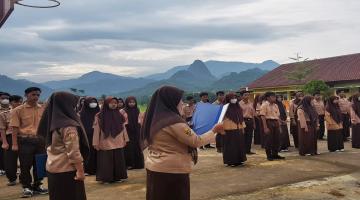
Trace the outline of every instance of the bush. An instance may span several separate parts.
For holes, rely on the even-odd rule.
[[[330,88],[324,81],[320,80],[312,80],[314,81],[310,81],[305,85],[304,85],[303,89],[304,93],[309,95],[313,95],[315,92],[320,91],[321,94],[325,97],[327,97],[331,95],[331,91]]]

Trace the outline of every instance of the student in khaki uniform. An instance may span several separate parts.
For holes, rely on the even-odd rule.
[[[20,181],[23,187],[23,197],[28,198],[33,196],[33,194],[47,194],[47,190],[41,187],[42,183],[42,179],[38,178],[37,175],[36,168],[34,160],[36,155],[45,153],[44,141],[38,136],[37,131],[38,125],[43,112],[43,108],[38,102],[41,92],[41,88],[31,87],[25,90],[25,94],[27,99],[24,104],[14,109],[11,114],[10,124],[9,126],[13,128],[12,141],[13,139],[12,150],[14,151],[18,151],[20,163],[20,168],[21,172],[20,177]],[[32,182],[32,177],[30,171],[33,167],[33,185]]]
[[[17,151],[13,151],[12,148],[12,130],[10,126],[9,126],[11,115],[11,110],[6,110],[8,111],[1,112],[0,115],[0,129],[2,140],[3,141],[2,148],[4,151],[4,164],[6,175],[8,179],[8,186],[12,186],[16,185],[17,174],[17,168],[18,155]],[[10,106],[11,104],[11,109],[14,109],[22,104],[22,97],[20,96],[14,95],[9,98]]]
[[[253,107],[253,101],[252,103],[249,99],[250,97],[250,93],[251,92],[243,90],[245,91],[241,91],[242,100],[239,103],[240,106],[243,112],[244,121],[246,125],[245,130],[244,128],[245,133],[245,137],[246,153],[250,155],[255,154],[255,153],[251,151],[251,147],[253,139],[255,124],[255,115],[256,113],[254,108]]]
[[[10,107],[9,102],[10,94],[2,92],[0,92],[0,114],[11,111],[10,110]],[[5,171],[4,155],[4,151],[3,148],[0,148],[0,176],[4,176],[6,174]],[[4,141],[3,137],[1,137],[0,140],[0,145],[2,145]],[[5,135],[4,130],[0,130],[2,135]]]
[[[325,131],[325,107],[324,102],[322,99],[322,97],[319,91],[315,93],[314,94],[314,99],[312,103],[315,108],[319,118],[319,129],[317,135],[318,133],[318,139],[323,140]]]
[[[243,111],[239,103],[235,94],[234,93],[230,93],[226,95],[226,103],[229,103],[229,106],[225,115],[223,122],[225,133],[223,136],[223,161],[225,165],[233,167],[239,166],[244,164],[247,159],[246,155],[247,149],[245,139],[245,135],[244,128],[246,128],[246,125],[244,121]]]
[[[86,200],[86,197],[84,183],[85,176],[84,171],[83,162],[87,160],[89,153],[89,146],[85,130],[78,115],[75,110],[79,98],[71,93],[65,92],[57,92],[52,94],[39,124],[38,131],[38,135],[45,139],[48,157],[46,164],[46,169],[48,173],[48,184],[50,200]]]
[[[298,148],[298,129],[297,125],[296,112],[297,108],[299,105],[304,96],[304,94],[303,93],[299,91],[300,92],[296,92],[295,97],[290,103],[289,109],[290,125],[290,133],[292,134],[295,148]]]
[[[297,110],[297,118],[299,130],[298,132],[299,134],[299,153],[301,156],[310,155],[316,155],[318,154],[317,149],[317,142],[318,136],[317,138],[318,120],[318,115],[315,109],[312,104],[312,100],[313,100],[311,96],[305,96],[301,102]]]
[[[352,102],[351,112],[352,130],[352,148],[360,148],[360,92],[352,97]]]
[[[278,107],[275,102],[276,102],[276,97],[275,93],[271,92],[266,92],[264,96],[265,96],[266,101],[261,105],[260,114],[262,121],[264,129],[265,141],[265,146],[267,158],[269,161],[273,161],[275,159],[283,159],[285,158],[281,156],[280,157],[278,153],[280,149],[280,137],[279,139],[280,133],[280,113]]]
[[[340,151],[344,151],[344,143],[342,131],[343,130],[342,115],[339,105],[339,98],[335,96],[331,96],[328,100],[327,102],[325,116],[326,126],[327,124],[327,130],[328,148],[330,152]]]
[[[97,151],[97,169],[96,180],[104,183],[108,183],[121,182],[127,178],[127,172],[125,159],[124,148],[129,139],[125,126],[126,119],[117,109],[118,100],[113,97],[108,97],[104,102],[104,104],[100,112],[96,116],[94,124],[93,146]]]
[[[187,103],[184,105],[183,110],[183,114],[184,112],[183,116],[187,123],[191,126],[191,122],[192,118],[195,108],[196,103],[194,99],[195,98],[191,96],[187,96],[186,99]]]
[[[350,128],[351,124],[350,117],[350,110],[351,104],[349,100],[346,97],[345,93],[342,91],[340,91],[338,95],[339,95],[339,102],[338,104],[340,108],[342,115],[343,123],[343,127],[342,132],[344,141],[348,141],[348,139],[350,136]]]
[[[263,135],[263,130],[261,118],[260,113],[260,109],[263,97],[262,95],[258,94],[255,97],[253,107],[255,110],[255,120],[254,137],[254,144],[259,145],[261,145],[262,148],[264,148],[264,139],[262,139]]]
[[[214,141],[216,132],[223,132],[223,125],[217,125],[210,131],[200,136],[196,135],[181,116],[183,104],[182,100],[183,91],[177,88],[169,86],[163,86],[156,91],[153,95],[150,103],[147,109],[143,126],[141,132],[144,146],[148,146],[148,153],[145,164],[147,171],[147,185],[146,200],[190,200],[190,183],[189,176],[193,163],[197,163],[197,153],[196,148]]]

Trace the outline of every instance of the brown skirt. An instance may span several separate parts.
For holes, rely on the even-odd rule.
[[[256,118],[255,116],[255,122],[254,137],[254,144],[259,145],[262,143],[261,137],[262,127],[262,123],[261,118],[257,116]]]
[[[103,151],[101,150],[97,152],[97,167],[96,180],[99,181],[106,182],[110,182],[108,183],[119,181],[128,178],[127,173],[124,154],[124,150],[122,148],[120,149],[109,150]]]
[[[328,141],[328,150],[332,152],[335,151],[339,150],[344,149],[344,144],[342,130],[340,129],[338,130],[328,130],[328,137],[327,135]]]
[[[240,165],[247,160],[246,153],[245,136],[243,130],[225,130],[225,134],[226,133],[223,137],[223,160],[224,164],[229,165]]]
[[[308,122],[307,121],[308,131],[306,133],[304,128],[300,128],[300,126],[298,123],[299,131],[298,130],[299,137],[299,154],[303,156],[307,154],[315,155],[317,152],[317,134],[316,128],[315,128]]]
[[[147,183],[146,200],[190,200],[190,181],[189,174],[183,174],[163,173],[147,170]]]
[[[48,179],[49,199],[52,200],[86,200],[86,196],[84,182],[82,181],[78,181],[74,180],[75,175],[76,177],[76,173],[74,170],[73,172],[57,173],[49,173],[48,171]]]
[[[352,148],[360,148],[360,124],[353,124],[352,131]]]
[[[298,131],[298,126],[292,123],[290,123],[290,133],[292,134],[295,148],[298,148],[299,144]]]

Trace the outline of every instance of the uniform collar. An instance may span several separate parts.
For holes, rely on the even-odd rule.
[[[26,108],[32,108],[34,106],[29,105],[26,101],[24,105]],[[40,108],[41,106],[41,105],[37,103],[36,107]]]

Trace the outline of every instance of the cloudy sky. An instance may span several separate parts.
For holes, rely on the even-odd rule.
[[[189,64],[195,59],[233,61],[260,62],[271,59],[281,63],[289,62],[289,58],[298,52],[309,58],[319,58],[360,52],[360,21],[360,0],[126,0],[62,0],[62,5],[54,9],[33,9],[16,6],[15,11],[0,31],[0,73],[17,79],[24,78],[38,82],[71,78],[95,70],[130,76],[141,76],[164,71],[174,66]],[[37,2],[34,0],[25,0],[29,2]]]

